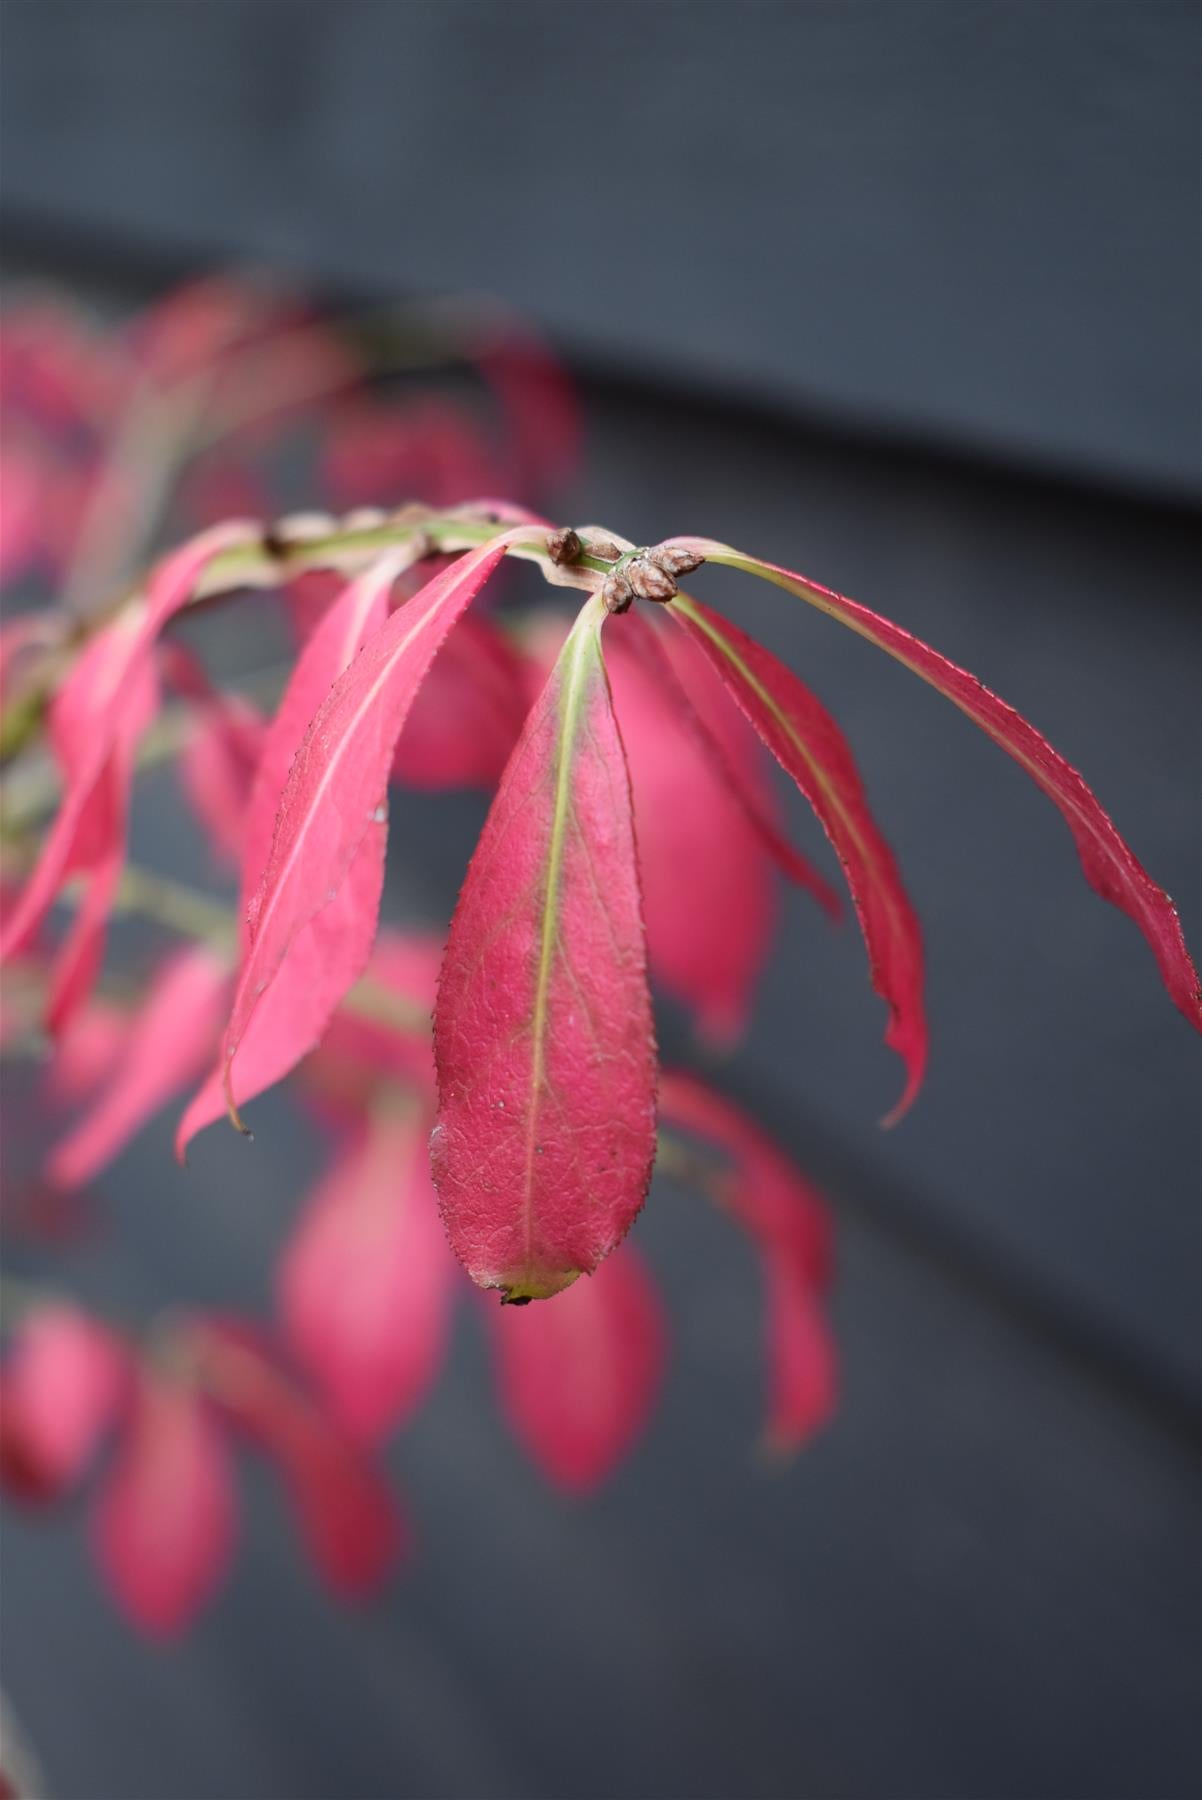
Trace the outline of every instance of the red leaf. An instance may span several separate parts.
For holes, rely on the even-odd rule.
[[[317,1051],[307,1060],[304,1073],[308,1091],[341,1120],[357,1122],[379,1088],[399,1082],[432,1096],[434,1083],[430,1023],[443,947],[443,937],[419,932],[400,932],[384,927],[380,932],[365,973],[380,1006],[377,1017],[343,1006],[334,1015]]]
[[[629,763],[651,973],[667,991],[691,1007],[704,1034],[718,1044],[738,1037],[777,922],[774,873],[759,836],[732,789],[710,760],[697,754],[697,740],[673,694],[631,645],[626,623],[643,620],[633,613],[607,644],[607,662]],[[738,750],[745,770],[753,742],[742,730]]]
[[[291,1348],[338,1423],[357,1441],[376,1442],[417,1407],[438,1370],[445,1347],[455,1265],[446,1246],[429,1177],[426,1128],[417,1114],[397,1110],[395,1102],[377,1108],[344,1146],[307,1203],[277,1271],[279,1310]]]
[[[192,1342],[199,1355],[206,1386],[230,1418],[247,1432],[280,1470],[310,1556],[321,1575],[335,1591],[360,1596],[379,1587],[406,1546],[407,1533],[392,1492],[372,1463],[308,1402],[251,1334],[217,1320],[192,1327]]]
[[[73,437],[80,429],[108,424],[130,378],[128,368],[116,345],[94,333],[89,322],[56,299],[41,296],[6,307],[0,323],[0,410],[9,418],[25,417],[52,435]]]
[[[830,1229],[824,1198],[761,1130],[734,1105],[688,1074],[663,1070],[660,1082],[661,1120],[715,1145],[730,1161],[733,1169],[717,1190],[724,1204],[755,1240],[763,1262],[767,1301],[767,1349],[770,1383],[767,1441],[778,1450],[795,1448],[829,1417],[836,1397],[835,1347],[818,1300],[830,1281]]]
[[[432,1143],[434,1176],[451,1245],[475,1281],[512,1299],[546,1297],[595,1267],[628,1230],[646,1195],[654,1153],[655,1057],[628,775],[600,650],[601,602],[596,596],[585,604],[513,753],[474,855],[453,920],[435,1012],[435,1053],[441,1111]]]
[[[0,445],[0,585],[6,585],[20,576],[39,559],[45,539],[47,499],[53,491],[58,470],[55,459],[45,452],[17,440]]]
[[[154,975],[136,1013],[129,1020],[124,1041],[116,1051],[108,1080],[83,1117],[54,1149],[45,1168],[48,1180],[64,1189],[81,1185],[94,1178],[154,1114],[177,1092],[189,1084],[210,1061],[219,1036],[231,972],[226,958],[206,945],[195,945],[176,953]]]
[[[267,735],[267,723],[254,705],[240,695],[225,693],[212,685],[199,659],[179,644],[165,646],[164,664],[172,685],[195,705],[196,723],[176,765],[184,791],[217,856],[239,867],[248,824],[249,804]]]
[[[220,1583],[231,1557],[235,1531],[235,1503],[228,1452],[218,1427],[195,1388],[145,1369],[141,1374],[132,1412],[117,1460],[98,1495],[92,1521],[95,1555],[114,1596],[136,1625],[155,1638],[167,1638],[181,1631]]]
[[[739,710],[709,662],[686,635],[675,634],[669,639],[661,637],[641,612],[631,612],[623,636],[679,714],[714,773],[736,799],[782,875],[812,894],[832,922],[840,920],[844,911],[838,893],[781,832],[772,790],[764,777],[762,765],[739,718]]]
[[[284,1077],[319,1040],[338,1001],[360,973],[369,955],[382,885],[386,842],[383,818],[369,823],[338,895],[298,929],[289,957],[293,979],[273,986],[253,1013],[241,1046],[236,1087],[237,1103],[244,1103]],[[308,637],[263,742],[245,821],[241,894],[243,971],[251,951],[249,919],[270,860],[282,794],[315,717],[333,684],[385,621],[389,590],[413,556],[407,547],[385,557],[344,589]],[[176,1151],[181,1160],[192,1137],[228,1110],[222,1062],[186,1110],[177,1134]]]
[[[595,1489],[630,1451],[646,1424],[660,1388],[665,1354],[665,1333],[659,1298],[646,1266],[628,1241],[604,1261],[590,1277],[579,1281],[552,1306],[489,1308],[501,1404],[515,1434],[548,1479],[569,1492],[582,1493]]]
[[[235,1061],[256,1011],[270,995],[285,1017],[299,1007],[308,1021],[319,1010],[323,1025],[364,964],[375,931],[380,888],[373,881],[370,894],[354,894],[354,909],[327,933],[331,911],[365,842],[377,841],[383,854],[385,786],[394,748],[417,690],[443,639],[502,557],[510,540],[521,537],[520,528],[470,552],[429,583],[374,635],[329,691],[294,759],[283,791],[270,858],[249,906],[247,945],[223,1049],[224,1087],[232,1111],[245,1086],[235,1079]],[[289,956],[306,926],[313,934],[321,955]],[[297,1040],[292,1061],[312,1045],[311,1033]],[[340,947],[350,938],[355,944],[357,967]]]
[[[264,291],[224,275],[208,275],[177,285],[133,321],[128,333],[137,360],[157,382],[168,384],[203,375],[213,378],[215,364],[246,340],[268,329],[276,322],[276,301]]]
[[[201,573],[211,560],[247,534],[245,525],[227,525],[202,535],[162,562],[152,576],[143,602],[129,607],[87,647],[53,703],[50,733],[65,782],[62,800],[20,901],[6,922],[0,953],[5,958],[19,951],[33,935],[71,874],[87,874],[90,887],[56,970],[50,1006],[51,1022],[58,1028],[86,994],[102,955],[104,928],[124,859],[126,817],[136,744],[154,711],[151,647],[165,624],[191,599]]]
[[[1148,876],[1081,776],[1022,716],[970,674],[908,632],[857,603],[809,581],[806,577],[703,539],[679,539],[711,561],[723,563],[761,577],[797,595],[877,645],[947,697],[1019,763],[1061,811],[1074,838],[1086,878],[1098,894],[1135,920],[1152,950],[1168,992],[1183,1015],[1202,1031],[1202,988],[1187,949],[1176,912],[1168,896]]]
[[[895,1122],[911,1103],[922,1080],[927,1052],[927,1031],[923,1003],[923,962],[920,930],[892,853],[872,818],[853,756],[837,724],[792,672],[737,627],[691,598],[679,595],[668,609],[711,663],[760,736],[809,801],[841,860],[869,954],[873,985],[891,1009],[886,1041],[902,1058],[908,1075],[904,1093],[885,1123]]]
[[[136,672],[109,757],[82,813],[67,871],[84,879],[84,891],[73,920],[52,964],[45,1014],[47,1031],[59,1035],[91,992],[103,960],[108,918],[117,894],[125,859],[129,798],[132,781],[136,741],[158,702],[154,671],[148,665]],[[69,737],[65,715],[55,706],[50,719],[51,737],[63,766],[69,769],[73,758],[62,751]]]
[[[395,505],[398,494],[437,507],[450,506],[496,484],[496,469],[470,418],[444,401],[426,399],[398,407],[360,399],[339,409],[324,439],[322,479],[331,504],[342,509],[362,504]]]
[[[501,630],[490,620],[468,614],[461,620],[432,667],[416,699],[397,746],[392,772],[395,780],[419,789],[494,787],[519,736],[526,714],[526,675],[523,663]]]
[[[77,1012],[69,1026],[56,1041],[45,1072],[44,1091],[51,1105],[65,1109],[81,1105],[104,1083],[116,1061],[124,1052],[130,1032],[130,1015],[128,1009],[94,997],[86,1007]]]
[[[478,346],[474,358],[483,377],[500,399],[506,431],[505,447],[513,488],[532,494],[546,482],[561,488],[576,475],[581,453],[581,423],[575,392],[564,370],[537,339],[530,336],[517,322],[505,320],[495,335]]]
[[[21,1321],[0,1374],[0,1474],[7,1490],[33,1500],[53,1499],[80,1478],[102,1435],[114,1417],[122,1393],[127,1365],[124,1349],[113,1334],[71,1304],[55,1303],[38,1307]]]

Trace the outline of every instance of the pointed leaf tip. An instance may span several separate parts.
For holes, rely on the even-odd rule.
[[[474,1280],[515,1300],[549,1297],[595,1267],[628,1230],[648,1191],[655,1140],[655,1054],[628,774],[600,649],[603,602],[596,595],[584,605],[510,759],[473,858],[451,927],[434,1016],[440,1120],[431,1141],[433,1171],[450,1243]]]
[[[662,1121],[713,1145],[729,1160],[730,1167],[718,1186],[716,1195],[726,1212],[748,1232],[760,1254],[765,1288],[765,1343],[768,1378],[768,1405],[763,1444],[775,1455],[794,1453],[830,1417],[837,1399],[837,1349],[825,1314],[824,1297],[831,1276],[831,1235],[829,1214],[822,1195],[748,1115],[689,1073],[664,1069],[659,1087]]]
[[[706,538],[674,540],[707,558],[766,580],[802,599],[876,645],[945,696],[1016,761],[1056,805],[1073,836],[1085,877],[1097,894],[1133,919],[1153,952],[1166,990],[1183,1016],[1202,1032],[1202,987],[1171,898],[1148,875],[1081,775],[1023,716],[969,673],[914,635],[863,606],[794,572]]]
[[[885,1122],[894,1124],[911,1105],[921,1084],[927,1058],[927,1030],[923,997],[923,955],[920,929],[893,854],[873,819],[851,750],[836,722],[793,672],[733,623],[682,594],[666,608],[711,665],[749,721],[812,806],[842,864],[869,955],[872,983],[890,1010],[885,1042],[901,1057],[907,1074],[903,1094]]]

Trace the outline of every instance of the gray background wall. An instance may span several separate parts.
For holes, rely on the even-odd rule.
[[[62,228],[124,234],[184,254],[238,251],[384,290],[488,287],[592,357],[905,436],[926,435],[1048,467],[1179,494],[1198,494],[1197,11],[1174,0],[863,0],[851,4],[708,0],[378,0],[329,6],[296,0],[4,0],[3,195],[12,213]]]

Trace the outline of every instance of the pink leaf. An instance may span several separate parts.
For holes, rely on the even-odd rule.
[[[927,1055],[927,1031],[923,1001],[923,962],[920,930],[891,851],[874,823],[852,754],[837,724],[792,672],[737,627],[692,599],[680,594],[667,609],[705,654],[761,737],[810,802],[841,860],[869,954],[873,985],[891,1009],[886,1041],[902,1058],[907,1072],[906,1090],[885,1123],[893,1123],[910,1105],[922,1080]]]
[[[227,1415],[249,1434],[280,1470],[308,1551],[320,1574],[335,1591],[348,1595],[364,1595],[380,1586],[407,1545],[407,1531],[392,1492],[373,1464],[307,1400],[253,1335],[221,1321],[207,1321],[194,1327],[192,1334],[208,1389]]]
[[[80,1009],[57,1040],[45,1072],[44,1091],[52,1106],[67,1108],[81,1105],[104,1084],[116,1062],[125,1052],[131,1028],[129,1009],[95,997],[86,1007]]]
[[[291,1348],[336,1421],[357,1441],[375,1443],[418,1406],[436,1373],[444,1354],[455,1265],[447,1249],[429,1176],[427,1133],[419,1114],[398,1110],[395,1099],[378,1107],[346,1143],[308,1201],[276,1274],[280,1316]]]
[[[178,1635],[217,1587],[228,1567],[235,1535],[235,1502],[227,1447],[201,1396],[189,1385],[145,1369],[141,1375],[131,1416],[119,1454],[98,1496],[92,1520],[94,1549],[102,1572],[121,1607],[144,1632],[157,1639]]]
[[[196,722],[177,764],[182,787],[217,856],[239,867],[248,823],[248,806],[266,741],[267,725],[257,708],[242,696],[221,691],[210,682],[198,658],[178,644],[170,644],[164,662],[173,686],[194,704]]]
[[[57,1187],[72,1188],[92,1180],[152,1116],[210,1063],[219,1035],[230,976],[228,959],[204,944],[178,951],[156,973],[129,1024],[124,1042],[116,1052],[109,1078],[84,1115],[50,1155],[46,1171],[48,1179]]]
[[[0,409],[8,417],[28,419],[53,436],[73,436],[82,429],[107,424],[127,385],[130,371],[115,345],[96,334],[87,320],[58,301],[42,296],[6,307],[0,323]]]
[[[50,1006],[51,1022],[58,1028],[85,996],[101,959],[105,924],[124,859],[127,808],[137,742],[153,714],[155,703],[150,651],[161,630],[191,598],[204,568],[225,549],[245,538],[245,525],[227,525],[204,534],[166,559],[152,575],[143,601],[128,608],[88,646],[57,696],[51,713],[51,736],[65,782],[61,803],[20,901],[6,921],[0,951],[5,958],[19,951],[32,937],[71,874],[86,874],[90,886],[55,974]]]
[[[419,692],[398,743],[393,765],[394,780],[421,789],[495,786],[520,733],[526,713],[526,677],[524,665],[498,626],[488,619],[467,614],[457,625]]]
[[[581,420],[575,393],[566,373],[544,346],[515,321],[505,320],[498,332],[476,349],[475,360],[483,378],[495,392],[501,404],[506,432],[505,448],[513,487],[533,493],[546,482],[561,488],[576,475],[581,455]]]
[[[571,1493],[585,1493],[597,1487],[627,1455],[645,1427],[662,1381],[665,1335],[660,1301],[644,1263],[628,1240],[587,1278],[579,1281],[552,1306],[489,1309],[501,1403],[514,1433],[549,1480]]]
[[[596,596],[584,606],[513,753],[472,860],[451,928],[435,1015],[435,1052],[441,1110],[432,1144],[434,1175],[452,1247],[476,1282],[514,1299],[546,1297],[595,1267],[628,1230],[646,1195],[654,1153],[655,1057],[628,775],[600,649],[601,603]]]
[[[741,1110],[689,1074],[664,1070],[660,1082],[661,1120],[718,1147],[732,1165],[717,1191],[733,1217],[750,1233],[762,1257],[767,1299],[766,1331],[769,1374],[768,1442],[776,1449],[794,1449],[828,1418],[836,1397],[836,1365],[834,1344],[819,1301],[830,1280],[830,1220],[821,1194]]]
[[[39,559],[45,539],[47,506],[59,471],[54,458],[18,440],[0,445],[0,585],[6,585],[20,576]]]
[[[437,507],[452,505],[481,490],[495,485],[495,466],[469,417],[447,402],[427,399],[400,407],[359,400],[340,408],[325,436],[322,476],[332,504],[342,509],[362,504],[395,505],[398,494]]]
[[[1176,912],[1168,896],[1148,876],[1081,776],[1022,716],[970,674],[908,632],[853,601],[824,588],[801,575],[704,539],[672,540],[695,549],[706,558],[757,575],[797,595],[877,645],[947,697],[1020,764],[1060,810],[1074,838],[1087,880],[1097,893],[1135,920],[1152,950],[1168,992],[1183,1015],[1202,1031],[1202,989],[1187,949]]]
[[[832,921],[840,920],[843,910],[838,894],[789,841],[780,827],[773,795],[739,717],[739,710],[707,659],[683,633],[663,638],[640,612],[630,614],[626,636],[650,675],[663,687],[717,777],[727,785],[783,875],[812,894]]]
[[[299,928],[291,950],[291,980],[272,987],[252,1014],[242,1043],[235,1093],[242,1104],[283,1078],[319,1040],[338,1001],[360,973],[370,952],[383,881],[386,829],[383,818],[369,822],[339,893]],[[316,625],[305,644],[262,744],[244,825],[241,895],[243,969],[250,954],[250,916],[270,860],[282,795],[314,718],[334,683],[386,619],[389,590],[413,556],[403,548],[387,556],[346,587]],[[219,1065],[185,1112],[177,1134],[176,1151],[181,1160],[193,1135],[227,1112],[223,1064]]]
[[[629,623],[645,623],[633,613],[607,644],[607,662],[630,768],[650,969],[666,991],[691,1006],[706,1037],[723,1044],[738,1037],[774,932],[777,908],[773,870],[758,834],[728,783],[703,754],[671,691],[630,645]],[[755,747],[744,731],[739,753]]]
[[[0,1473],[9,1490],[36,1500],[53,1499],[79,1479],[119,1405],[127,1368],[125,1351],[114,1335],[71,1304],[53,1303],[36,1308],[19,1323],[0,1375]]]
[[[400,1083],[432,1096],[434,1084],[430,1024],[443,946],[442,936],[416,932],[401,932],[384,927],[380,931],[365,973],[378,1009],[371,1015],[344,1005],[334,1015],[317,1051],[307,1061],[304,1072],[307,1091],[340,1120],[356,1122],[380,1086]]]
[[[283,792],[270,857],[248,909],[247,945],[223,1049],[225,1095],[236,1114],[236,1095],[246,1092],[235,1078],[235,1062],[257,1009],[272,995],[291,1025],[295,1009],[308,1019],[319,1009],[323,1025],[365,962],[376,926],[380,886],[373,880],[367,893],[354,895],[354,909],[318,947],[321,956],[289,956],[306,926],[319,938],[366,838],[383,848],[385,786],[394,748],[417,690],[441,642],[515,539],[521,536],[520,528],[470,552],[429,583],[374,635],[329,691],[294,759]],[[358,966],[336,952],[352,937]],[[312,1045],[312,1034],[297,1038],[293,1061]],[[320,1009],[312,996],[318,978]]]

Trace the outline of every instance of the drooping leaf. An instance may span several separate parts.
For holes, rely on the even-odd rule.
[[[1171,900],[1146,873],[1080,774],[1015,710],[971,675],[916,637],[863,606],[796,573],[705,539],[672,539],[709,559],[769,580],[836,619],[876,645],[943,694],[1006,751],[1044,791],[1062,813],[1073,836],[1087,880],[1098,894],[1134,919],[1151,948],[1170,996],[1184,1016],[1202,1031],[1202,990]]]
[[[0,445],[0,586],[6,586],[18,578],[40,558],[45,541],[46,523],[45,512],[48,495],[52,492],[57,468],[55,459],[42,448],[17,439]]]
[[[0,408],[7,418],[20,418],[53,438],[75,436],[109,419],[129,378],[128,362],[117,343],[94,330],[92,320],[57,297],[42,294],[6,306],[0,321]]]
[[[383,839],[385,786],[393,751],[416,692],[441,642],[519,534],[513,531],[468,553],[428,584],[374,635],[329,691],[293,761],[283,790],[270,857],[248,909],[247,943],[223,1048],[223,1079],[227,1101],[233,1109],[242,1088],[234,1065],[255,1014],[272,994],[284,1017],[303,1003],[308,1018],[313,1008],[298,991],[312,989],[315,966],[320,968],[323,1024],[365,962],[377,922],[379,889],[373,882],[371,905],[356,895],[354,916],[343,917],[321,946],[324,965],[305,955],[295,964],[290,954],[306,927],[318,938],[328,932],[330,911],[358,860],[365,838]],[[356,947],[358,967],[334,966],[333,958],[349,937]],[[311,1046],[311,1036],[297,1046],[297,1055]]]
[[[46,1028],[54,1036],[60,1035],[91,993],[103,960],[108,919],[115,900],[125,860],[129,802],[137,740],[157,706],[157,680],[148,661],[132,672],[121,717],[116,727],[110,752],[80,817],[66,872],[82,881],[83,891],[74,918],[52,962],[45,1013]],[[61,766],[67,771],[79,762],[73,734],[86,731],[89,720],[73,717],[56,703],[51,713],[50,736]]]
[[[319,1047],[304,1065],[305,1092],[326,1112],[342,1123],[358,1121],[379,1090],[404,1085],[422,1097],[433,1099],[434,1075],[430,1030],[443,943],[442,934],[381,928],[365,973],[373,1001],[371,1009],[349,1004],[336,1011]]]
[[[477,847],[453,919],[434,1015],[440,1118],[431,1144],[434,1176],[451,1245],[475,1282],[516,1300],[547,1297],[594,1268],[625,1234],[646,1196],[654,1153],[655,1057],[628,774],[601,653],[602,602],[595,595],[584,606],[509,762]]]
[[[321,1576],[335,1591],[353,1597],[378,1589],[407,1545],[408,1531],[390,1485],[361,1450],[350,1442],[288,1377],[258,1335],[232,1322],[208,1319],[191,1326],[190,1337],[208,1390],[229,1420],[243,1430],[279,1471],[310,1557]]]
[[[626,1241],[586,1279],[579,1280],[551,1306],[489,1308],[500,1403],[515,1434],[541,1471],[558,1486],[576,1494],[595,1489],[629,1452],[644,1429],[658,1395],[665,1356],[665,1333],[660,1301],[649,1273],[630,1241]]]
[[[72,1486],[83,1473],[101,1437],[116,1415],[127,1373],[127,1356],[117,1337],[74,1305],[56,1302],[37,1307],[19,1323],[0,1372],[0,1479],[8,1491],[35,1501],[53,1500]]]
[[[363,505],[393,506],[399,494],[435,507],[455,505],[473,494],[497,486],[497,468],[470,416],[459,407],[437,399],[416,400],[401,406],[360,399],[340,407],[323,439],[322,482],[332,504],[342,509]]]
[[[717,1043],[728,1043],[739,1036],[776,927],[777,908],[774,873],[761,839],[731,787],[706,756],[698,754],[698,742],[671,691],[633,649],[627,623],[643,624],[636,612],[609,637],[607,663],[629,764],[651,974],[668,992],[691,1007],[703,1034]],[[745,749],[754,749],[753,741],[744,733]]]
[[[43,1092],[53,1110],[63,1110],[79,1107],[105,1083],[119,1057],[124,1053],[130,1033],[130,1014],[128,1008],[95,995],[72,1019],[69,1026],[55,1042],[43,1079]]]
[[[107,1473],[92,1515],[92,1539],[99,1566],[118,1603],[135,1624],[153,1638],[167,1638],[179,1633],[219,1585],[232,1555],[236,1518],[229,1454],[222,1433],[202,1397],[192,1385],[143,1368],[115,1465]]]
[[[474,359],[483,377],[499,398],[504,416],[505,437],[502,448],[509,488],[533,498],[546,484],[561,487],[575,476],[580,459],[582,430],[580,411],[572,384],[560,364],[517,320],[496,318],[493,332],[487,332],[475,348]]]
[[[923,962],[920,930],[894,858],[871,816],[858,770],[842,732],[817,699],[788,668],[736,626],[693,599],[680,594],[667,608],[711,663],[753,726],[813,807],[841,861],[868,950],[873,984],[891,1011],[885,1041],[902,1057],[907,1077],[904,1093],[886,1122],[892,1123],[909,1107],[921,1083],[927,1055],[927,1030],[923,1000]]]
[[[248,822],[248,809],[265,743],[267,724],[256,707],[242,695],[226,693],[212,684],[198,658],[179,644],[165,645],[164,666],[171,685],[191,703],[195,716],[193,729],[178,758],[177,768],[183,790],[217,857],[236,867],[240,866]]]
[[[201,535],[157,566],[141,601],[128,607],[90,643],[56,697],[50,719],[51,739],[65,784],[62,799],[31,876],[0,937],[0,957],[18,953],[33,936],[69,877],[82,874],[88,882],[86,895],[55,971],[49,1008],[51,1026],[61,1029],[72,1009],[85,998],[101,959],[104,929],[124,857],[126,812],[137,743],[154,712],[155,692],[151,652],[160,631],[191,598],[201,574],[212,559],[247,535],[247,526],[233,523]]]
[[[155,1113],[211,1063],[218,1040],[230,981],[229,959],[208,945],[193,945],[175,953],[152,977],[136,1011],[129,1016],[123,1041],[113,1049],[108,1078],[83,1115],[53,1150],[45,1168],[52,1185],[67,1189],[91,1181]]]
[[[386,830],[384,816],[369,819],[338,892],[299,926],[290,949],[290,980],[275,983],[252,1012],[242,1040],[234,1096],[241,1105],[284,1077],[318,1042],[337,1003],[362,970],[371,949],[383,880]],[[283,792],[314,719],[333,686],[386,619],[389,589],[412,560],[412,552],[406,547],[385,556],[343,590],[307,638],[263,742],[246,815],[243,837],[241,968],[244,973],[252,948],[250,919],[270,861]],[[227,1112],[226,1071],[221,1057],[213,1074],[188,1107],[177,1132],[176,1151],[181,1160],[192,1137]]]
[[[739,721],[738,709],[708,661],[684,634],[661,636],[638,610],[631,612],[623,636],[691,734],[716,778],[728,788],[783,876],[812,894],[832,922],[841,919],[843,910],[838,893],[782,833],[773,796]]]
[[[526,680],[522,661],[495,622],[469,613],[460,620],[419,691],[397,746],[392,775],[400,783],[427,790],[461,787],[491,788],[498,780],[525,722]]]
[[[356,1442],[376,1443],[415,1409],[436,1374],[445,1349],[452,1284],[457,1272],[440,1225],[428,1168],[428,1119],[414,1109],[398,1108],[395,1098],[378,1105],[339,1148],[336,1159],[308,1200],[276,1273],[279,1310],[289,1345],[334,1418]]]
[[[767,1442],[779,1451],[798,1447],[829,1417],[836,1399],[836,1359],[834,1342],[821,1304],[831,1273],[830,1223],[823,1197],[755,1123],[729,1101],[689,1074],[664,1070],[660,1080],[661,1121],[716,1147],[728,1161],[728,1168],[712,1187],[730,1214],[749,1233],[761,1254],[766,1292],[766,1344],[769,1378]]]

